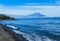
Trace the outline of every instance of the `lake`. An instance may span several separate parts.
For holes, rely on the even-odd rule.
[[[22,35],[22,38],[23,36],[26,40],[27,41],[60,41],[60,18],[31,18],[29,19],[28,17],[27,19],[23,19],[11,20],[10,21],[6,20],[1,21],[2,23],[8,27],[11,27],[8,29],[12,29],[10,30],[17,34],[20,39],[20,36],[18,35]]]

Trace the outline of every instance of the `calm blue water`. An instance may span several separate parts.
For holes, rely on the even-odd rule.
[[[20,19],[16,20],[12,20],[8,21],[9,20],[2,21],[3,24],[9,27],[12,27],[10,28],[14,30],[11,30],[18,34],[20,34],[25,38],[27,39],[25,40],[32,41],[60,41],[60,19]]]

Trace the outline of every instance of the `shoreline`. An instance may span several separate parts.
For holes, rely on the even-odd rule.
[[[19,40],[15,37],[17,36],[15,36],[9,31],[4,28],[2,24],[0,24],[0,41],[23,41],[21,39]]]

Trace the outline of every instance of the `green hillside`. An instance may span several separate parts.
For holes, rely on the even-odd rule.
[[[9,16],[3,15],[5,14],[0,14],[0,20],[13,20],[16,19]]]

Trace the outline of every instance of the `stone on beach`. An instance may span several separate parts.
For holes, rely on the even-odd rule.
[[[13,35],[11,35],[6,31],[3,29],[1,25],[0,26],[0,41],[15,41],[15,39],[11,36]]]

